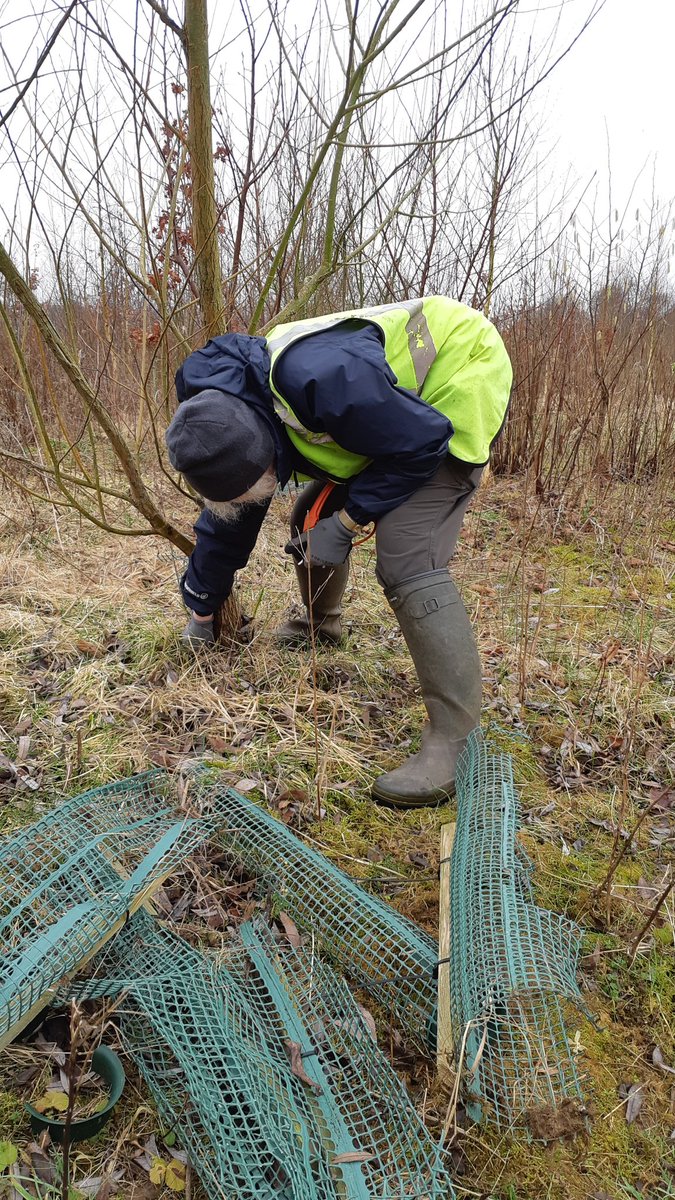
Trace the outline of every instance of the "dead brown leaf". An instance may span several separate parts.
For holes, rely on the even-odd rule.
[[[357,1006],[364,1022],[373,1041],[377,1044],[377,1030],[375,1021],[372,1015],[367,1008],[358,1002]]]
[[[208,928],[217,931],[221,931],[226,928],[230,921],[229,916],[220,907],[210,912],[207,919],[207,924]]]
[[[32,1065],[13,1075],[13,1082],[17,1085],[21,1087],[33,1081],[41,1072],[41,1067],[37,1065]]]
[[[17,757],[17,762],[23,762],[27,759],[31,742],[31,737],[27,735],[23,735],[18,738]]]
[[[371,719],[380,715],[381,715],[382,711],[381,707],[375,703],[366,701],[360,703],[362,715],[362,720],[365,728],[369,728],[371,723]]]
[[[675,788],[668,786],[662,787],[657,785],[653,795],[649,800],[650,807],[653,811],[660,812],[672,811],[675,807]]]
[[[290,1062],[291,1073],[304,1083],[311,1087],[316,1094],[321,1094],[323,1090],[320,1084],[310,1078],[305,1071],[303,1061],[301,1048],[299,1044],[287,1038],[284,1044]]]
[[[277,921],[282,927],[287,940],[294,949],[300,949],[302,944],[301,937],[295,924],[286,912],[280,912],[277,916]]]
[[[85,639],[76,639],[76,647],[81,654],[92,657],[102,657],[106,652],[105,647],[92,641]]]
[[[626,840],[630,838],[630,832],[623,828],[620,829],[607,819],[602,820],[595,818],[587,817],[586,820],[595,827],[600,828],[613,835],[619,833],[622,838]]]
[[[294,828],[300,828],[318,815],[322,818],[326,815],[324,808],[318,813],[312,808],[308,793],[304,789],[294,788],[282,791],[275,802],[279,812],[280,819],[287,825]]]
[[[46,1152],[42,1145],[35,1142],[30,1142],[26,1148],[29,1155],[32,1169],[39,1180],[45,1183],[50,1184],[54,1183],[56,1177],[54,1164]]]
[[[171,914],[172,908],[172,904],[165,889],[162,887],[156,889],[153,895],[153,904],[160,909],[161,912],[168,916]]]
[[[600,942],[597,941],[591,953],[583,959],[584,965],[587,970],[594,972],[598,969],[601,959],[601,953]]]
[[[423,852],[411,851],[406,856],[408,861],[412,864],[424,870],[429,870],[431,866],[429,859]]]
[[[209,735],[206,740],[210,749],[219,754],[226,754],[232,751],[230,744],[226,739],[216,735]]]
[[[296,788],[283,790],[275,801],[278,808],[283,809],[292,806],[303,806],[309,804],[309,796],[307,790]]]
[[[16,765],[12,762],[4,755],[0,754],[0,781],[7,781],[9,780],[16,781],[18,775]]]
[[[627,1123],[630,1124],[634,1122],[638,1116],[644,1104],[644,1098],[643,1091],[644,1085],[640,1084],[632,1084],[629,1086],[623,1083],[619,1088],[619,1097],[626,1100],[625,1118]]]
[[[117,1169],[104,1175],[90,1176],[84,1179],[79,1179],[77,1183],[77,1191],[91,1197],[95,1200],[109,1200],[114,1187],[123,1179],[124,1173],[121,1169]]]
[[[179,755],[174,751],[160,745],[156,745],[148,749],[147,756],[149,761],[156,766],[162,767],[170,769],[176,766],[179,761]]]
[[[641,876],[636,887],[636,891],[640,898],[651,904],[658,894],[658,890],[654,886],[649,884],[647,880]]]
[[[152,1133],[144,1145],[134,1152],[133,1156],[136,1163],[148,1174],[152,1168],[153,1161],[160,1156],[155,1135]]]
[[[661,1050],[659,1046],[655,1046],[652,1052],[652,1064],[665,1072],[675,1075],[675,1067],[671,1066],[666,1063]]]

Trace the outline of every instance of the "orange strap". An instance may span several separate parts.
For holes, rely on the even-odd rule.
[[[303,533],[315,527],[321,517],[321,512],[329,497],[337,484],[330,482],[323,487],[314,503],[305,515],[303,526]]]
[[[303,532],[313,529],[321,518],[322,510],[337,484],[330,482],[323,487],[312,506],[305,515],[303,526]],[[375,527],[373,530],[365,536],[354,542],[355,547],[360,545],[372,538],[375,532]]]

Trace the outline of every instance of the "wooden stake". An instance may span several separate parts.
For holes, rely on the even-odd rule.
[[[450,1005],[451,985],[450,962],[450,932],[451,928],[450,887],[451,876],[450,859],[455,836],[456,824],[452,822],[442,826],[440,841],[440,881],[439,926],[438,1008],[437,1023],[437,1069],[440,1081],[445,1086],[453,1086],[455,1075]]]

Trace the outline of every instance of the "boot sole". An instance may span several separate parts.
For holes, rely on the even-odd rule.
[[[448,802],[455,794],[455,785],[454,783],[447,788],[424,797],[400,797],[377,791],[375,785],[371,788],[371,796],[374,802],[379,806],[402,810],[432,807],[436,808]]]

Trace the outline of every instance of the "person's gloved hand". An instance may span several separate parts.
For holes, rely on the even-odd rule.
[[[309,565],[322,566],[337,565],[345,562],[352,548],[354,533],[345,527],[336,511],[332,516],[319,520],[313,528],[291,539],[285,546],[285,551],[293,555],[297,562]]]
[[[207,621],[198,621],[192,612],[189,622],[182,632],[181,636],[183,641],[195,648],[204,645],[215,643],[213,616]]]

